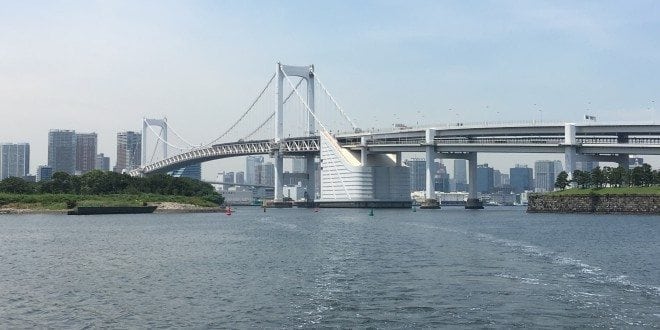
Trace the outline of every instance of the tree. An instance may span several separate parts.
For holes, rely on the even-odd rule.
[[[65,172],[58,171],[58,172],[53,173],[51,181],[50,189],[49,193],[58,193],[60,194],[69,193],[72,189],[71,175]]]
[[[561,171],[558,175],[558,176],[555,183],[555,187],[560,189],[563,190],[568,186],[570,182],[568,179],[568,173],[564,171]]]
[[[3,192],[15,194],[29,194],[34,192],[33,186],[28,182],[20,178],[16,177],[8,177],[0,182],[0,192]]]
[[[93,170],[84,174],[80,177],[81,181],[81,187],[80,191],[84,194],[106,194],[112,191],[112,187],[109,183],[109,180],[104,171],[97,170]]]
[[[611,186],[620,187],[624,182],[624,181],[626,174],[626,169],[621,166],[617,166],[619,167],[613,168],[606,167],[607,171],[605,171],[607,179],[607,183],[611,185]]]
[[[572,181],[576,183],[580,188],[586,188],[589,186],[590,182],[590,176],[588,172],[586,172],[579,170],[575,170],[573,173],[573,179]]]
[[[629,182],[631,186],[642,186],[644,181],[644,177],[643,168],[641,167],[634,167],[630,172],[629,178]]]
[[[592,169],[590,176],[590,181],[591,185],[597,188],[601,188],[606,181],[605,177],[603,172],[599,166],[596,166],[596,167]]]
[[[641,184],[644,186],[650,186],[654,181],[653,173],[649,164],[645,163],[641,166]]]

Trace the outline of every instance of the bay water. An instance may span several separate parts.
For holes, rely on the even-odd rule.
[[[496,207],[473,211],[449,207],[438,210],[374,210],[373,216],[363,209],[267,209],[239,206],[231,216],[220,213],[70,216],[60,215],[0,215],[0,328],[83,328],[87,327],[134,328],[176,327],[181,328],[368,328],[463,328],[660,327],[660,216],[618,215],[528,214],[520,207]]]

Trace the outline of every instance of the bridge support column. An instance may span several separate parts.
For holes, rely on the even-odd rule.
[[[436,172],[436,168],[434,160],[436,155],[434,141],[435,134],[435,130],[431,129],[427,129],[425,136],[425,159],[426,163],[425,188],[425,196],[426,200],[424,206],[428,208],[439,208],[439,203],[436,198],[435,193],[434,179]]]
[[[147,120],[146,118],[143,118],[142,126],[141,139],[142,139],[141,146],[141,166],[145,166],[146,164],[147,152],[147,136],[146,132],[148,127]]]
[[[569,145],[565,146],[565,161],[566,171],[568,175],[568,180],[572,180],[573,178],[573,173],[576,167],[577,149],[578,148],[574,145]]]
[[[159,119],[153,119],[143,118],[141,136],[142,140],[141,149],[141,164],[142,166],[146,165],[147,159],[148,148],[147,147],[147,135],[149,126],[153,125],[161,127],[160,139],[165,142],[162,144],[162,156],[165,160],[168,156],[168,146],[167,144],[168,138],[167,134],[168,130],[167,122],[167,118]]]
[[[276,151],[274,155],[274,202],[283,202],[283,156],[280,151]]]
[[[482,201],[478,199],[477,194],[477,152],[470,152],[467,157],[468,163],[468,173],[469,185],[468,198],[465,207],[467,209],[484,209]]]
[[[361,138],[361,150],[360,148],[361,154],[361,166],[366,166],[367,162],[368,149],[367,148],[367,138],[363,136]]]
[[[436,170],[435,167],[433,146],[426,146],[426,163],[425,192],[425,197],[428,199],[434,198],[435,193],[434,184],[434,178]]]
[[[307,188],[308,198],[308,202],[313,202],[316,198],[316,173],[315,156],[311,155],[306,157],[306,169],[308,176]]]
[[[576,132],[575,123],[565,123],[565,136],[564,140],[565,152],[565,161],[566,171],[568,175],[568,179],[571,180],[573,179],[573,173],[575,169],[576,165],[577,151]]]

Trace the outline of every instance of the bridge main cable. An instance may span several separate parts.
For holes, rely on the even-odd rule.
[[[269,117],[264,121],[255,129],[252,132],[242,138],[245,140],[249,139],[251,137],[262,128],[275,116],[276,112],[274,110]],[[286,104],[287,102],[291,97],[294,93],[293,89],[285,99],[284,98],[283,104]],[[296,85],[295,89],[297,89],[301,84],[304,80],[302,77]]]
[[[318,76],[319,75],[315,73],[315,78],[319,83],[320,86],[328,97],[329,97],[341,114],[351,125],[354,130],[357,129],[357,125],[353,122],[343,110],[336,100],[335,99],[329,92],[324,85]]]
[[[273,73],[265,87],[262,90],[257,97],[251,104],[248,109],[244,112],[234,124],[217,138],[210,142],[204,145],[201,145],[200,148],[203,148],[213,144],[221,139],[229,133],[232,129],[236,127],[247,114],[253,109],[256,104],[260,99],[271,84],[275,77],[277,73]]]

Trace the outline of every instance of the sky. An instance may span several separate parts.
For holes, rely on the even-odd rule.
[[[111,167],[116,161],[116,132],[141,129],[141,118],[164,118],[187,140],[206,144],[221,134],[254,99],[274,71],[276,61],[294,65],[314,64],[316,72],[350,117],[363,127],[388,127],[397,120],[411,125],[419,122],[542,121],[582,122],[585,114],[595,115],[599,122],[660,121],[660,1],[253,1],[0,1],[0,142],[30,142],[32,172],[47,161],[48,129],[73,129],[79,132],[97,132],[99,141],[98,151],[111,156]],[[479,159],[504,170],[518,162],[532,164],[535,159],[562,159],[562,155],[484,155]],[[243,170],[244,160],[231,158],[203,164],[204,178],[213,179],[220,170]],[[648,157],[653,167],[660,167],[658,157]]]

